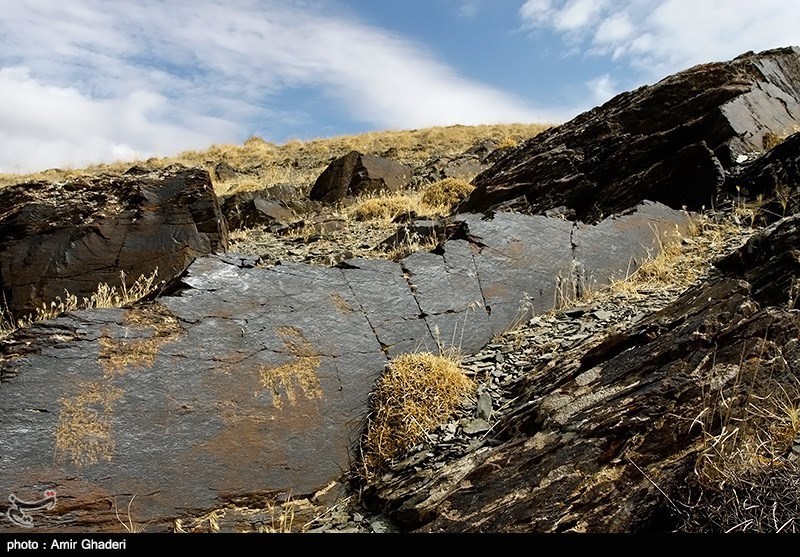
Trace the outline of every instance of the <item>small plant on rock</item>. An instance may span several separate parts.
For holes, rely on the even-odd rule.
[[[360,446],[363,475],[368,478],[413,446],[426,438],[428,433],[451,417],[465,397],[474,392],[477,385],[461,371],[456,357],[451,355],[439,355],[424,352],[401,354],[393,359],[377,382],[370,399],[370,412],[365,433]]]

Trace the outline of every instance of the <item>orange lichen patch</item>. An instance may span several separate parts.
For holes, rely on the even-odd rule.
[[[271,391],[273,404],[278,409],[283,408],[282,393],[290,405],[295,405],[299,394],[309,399],[321,399],[323,394],[316,371],[320,363],[319,357],[304,357],[292,362],[272,368],[265,368],[260,371],[262,384]]]
[[[82,467],[93,464],[102,460],[110,461],[115,447],[112,428],[112,403],[123,395],[123,391],[107,384],[95,382],[87,385],[77,395],[60,399],[61,409],[55,435],[55,456],[57,461],[69,460],[77,466]]]
[[[261,384],[271,392],[273,405],[279,409],[283,407],[282,394],[291,405],[296,404],[300,395],[308,399],[322,399],[323,393],[316,372],[321,362],[320,357],[308,340],[304,337],[301,331],[294,327],[279,327],[277,331],[288,351],[294,356],[296,360],[274,367],[265,367],[260,370]]]

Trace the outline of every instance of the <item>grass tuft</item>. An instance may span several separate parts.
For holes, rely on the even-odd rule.
[[[476,384],[461,371],[455,355],[437,355],[425,352],[401,354],[393,359],[377,382],[370,399],[371,407],[366,429],[360,448],[364,475],[368,478],[413,446],[426,438],[428,433],[451,417],[465,397],[475,392]]]

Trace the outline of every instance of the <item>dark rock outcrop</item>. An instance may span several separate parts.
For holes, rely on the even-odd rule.
[[[203,169],[172,167],[162,171],[80,179],[57,184],[40,182],[15,185],[0,190],[0,203],[4,209],[0,217],[0,286],[7,309],[16,317],[28,314],[59,297],[64,298],[65,290],[79,299],[90,296],[101,282],[120,288],[120,270],[131,282],[158,269],[158,280],[170,280],[180,274],[198,256],[224,251],[227,247],[227,229],[208,175]]]
[[[518,405],[494,426],[490,442],[432,473],[422,466],[403,468],[376,482],[370,495],[393,519],[411,529],[428,532],[619,532],[664,531],[683,509],[675,506],[694,474],[699,459],[726,422],[737,423],[748,414],[748,400],[764,404],[800,380],[800,316],[796,313],[800,216],[782,220],[752,238],[745,246],[719,263],[721,270],[661,311],[593,345],[577,347],[563,357],[530,366],[515,389]],[[788,455],[793,442],[789,440],[784,452]]]
[[[642,262],[670,231],[685,224],[686,214],[648,203],[635,212],[594,228],[539,216],[500,214],[487,221],[476,215],[462,216],[459,237],[448,240],[434,253],[418,252],[401,261],[351,259],[337,268],[292,264],[258,267],[253,259],[232,255],[197,258],[171,294],[130,308],[75,312],[24,328],[0,343],[0,452],[3,456],[2,484],[21,498],[32,498],[45,489],[57,489],[60,504],[37,519],[37,527],[100,530],[118,525],[115,513],[135,496],[134,511],[139,523],[150,522],[150,531],[168,529],[173,521],[233,502],[263,500],[279,494],[307,495],[322,489],[347,470],[372,386],[390,356],[411,351],[456,347],[469,354],[483,347],[494,335],[537,312],[551,310],[578,265],[600,284]],[[624,241],[636,248],[619,250]]]
[[[214,170],[214,176],[216,180],[223,181],[233,179],[239,176],[239,171],[226,162],[222,161],[215,165]]]
[[[353,197],[370,193],[398,191],[411,182],[413,169],[389,159],[372,155],[362,154],[356,151],[352,151],[342,157],[333,161],[317,179],[311,189],[309,195],[310,199],[330,203],[334,203],[348,197]]]
[[[295,214],[285,202],[272,199],[266,191],[264,193],[258,192],[241,192],[221,198],[221,209],[230,230],[249,228],[261,226],[273,231],[290,224],[296,220]]]
[[[795,133],[779,142],[763,155],[750,160],[736,168],[729,174],[728,180],[729,188],[739,188],[738,192],[743,199],[753,200],[761,196],[764,204],[758,208],[757,220],[763,224],[774,222],[779,218],[800,212],[800,133]]]
[[[647,198],[673,207],[694,210],[711,206],[725,186],[726,176],[740,158],[764,151],[773,138],[787,136],[800,124],[800,49],[791,47],[741,55],[732,61],[699,65],[666,78],[656,84],[622,94],[564,124],[530,139],[473,180],[476,188],[457,210],[472,213],[507,210],[537,214],[561,205],[575,211],[577,220],[596,222],[606,216],[631,208]]]

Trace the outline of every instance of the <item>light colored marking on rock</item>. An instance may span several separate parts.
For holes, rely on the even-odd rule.
[[[123,395],[123,391],[105,383],[96,382],[86,385],[76,396],[60,398],[61,407],[55,435],[55,458],[57,462],[69,461],[79,467],[84,467],[98,462],[102,460],[111,461],[115,445],[112,427],[112,403]]]
[[[163,344],[175,341],[181,332],[180,325],[175,317],[158,311],[136,308],[126,312],[124,322],[126,326],[135,329],[152,329],[152,338],[130,340],[111,338],[107,332],[98,340],[100,346],[98,361],[103,368],[105,377],[109,378],[124,373],[127,367],[152,367],[159,350]]]
[[[289,352],[294,356],[296,360],[274,367],[264,367],[259,370],[262,385],[271,392],[273,405],[279,409],[283,408],[282,394],[291,406],[295,405],[300,395],[310,400],[323,398],[323,392],[316,372],[321,362],[319,355],[308,340],[303,336],[302,331],[294,327],[287,326],[278,328],[277,332]]]
[[[571,476],[579,475],[580,473],[574,470],[571,464],[566,464],[550,471],[539,483],[538,488],[540,489],[544,489],[554,482],[558,481]]]
[[[602,367],[596,366],[585,372],[576,377],[575,380],[576,383],[581,386],[585,386],[593,382],[599,378]]]
[[[615,396],[619,393],[634,388],[639,382],[631,383],[633,384],[609,386],[596,391],[587,389],[578,396],[571,396],[562,394],[552,395],[546,398],[542,403],[542,407],[552,411],[551,416],[553,420],[563,426],[573,415],[586,408],[597,404],[604,400]]]
[[[711,390],[715,391],[720,389],[736,376],[740,371],[740,366],[736,364],[715,364],[712,368],[708,376],[708,384]]]
[[[343,314],[348,314],[352,313],[356,310],[351,307],[345,299],[337,292],[331,292],[330,295],[331,300],[335,308]]]
[[[538,432],[532,437],[527,439],[524,443],[524,449],[526,450],[533,449],[539,451],[557,439],[559,437],[553,432]]]

